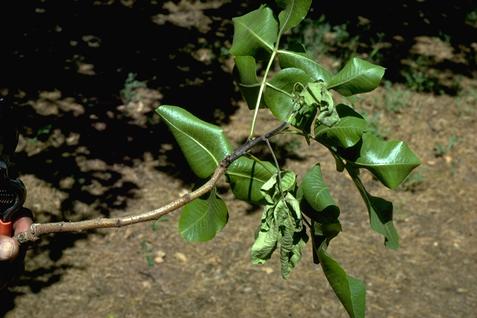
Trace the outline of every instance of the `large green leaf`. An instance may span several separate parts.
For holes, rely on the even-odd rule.
[[[323,220],[318,221],[312,220],[311,223],[312,248],[313,250],[313,261],[316,265],[320,263],[318,255],[318,248],[322,243],[326,241],[328,243],[342,231],[341,223],[338,218],[333,219],[328,217],[332,216],[331,213],[328,215],[324,214]],[[321,215],[318,217],[321,218]]]
[[[400,141],[384,141],[371,133],[367,132],[362,135],[362,143],[359,157],[352,162],[355,166],[366,169],[373,173],[385,186],[394,189],[406,178],[413,169],[420,165],[420,160],[404,142]]]
[[[239,88],[243,97],[247,103],[250,110],[255,108],[258,95],[260,87],[260,82],[258,81],[256,73],[257,65],[254,57],[250,56],[235,56],[235,64],[234,75],[237,80]],[[261,102],[263,105],[263,100]]]
[[[338,219],[340,211],[331,195],[327,186],[324,181],[319,163],[306,173],[300,186],[298,195],[298,199],[301,200],[301,208],[303,212],[311,218],[311,233],[313,248],[313,261],[319,264],[319,258],[317,254],[318,248],[325,240],[329,242],[333,238],[338,235],[341,230],[341,225]]]
[[[306,86],[306,84],[312,81],[312,78],[303,71],[296,68],[286,68],[277,73],[268,83],[264,95],[265,102],[275,117],[282,121],[287,120],[293,109],[294,103],[292,95],[295,83],[300,83]]]
[[[346,65],[335,75],[329,80],[328,85],[329,89],[333,88],[341,94],[345,96],[350,96],[356,94],[368,92],[374,90],[379,85],[380,81],[384,74],[385,69],[381,66],[375,65],[359,58],[355,57],[348,61]]]
[[[358,175],[356,170],[348,169],[352,178],[362,197],[367,207],[370,221],[371,228],[376,232],[384,236],[385,238],[385,247],[392,249],[399,249],[399,235],[393,223],[393,204],[387,200],[377,197],[375,197],[368,193]]]
[[[293,51],[289,50],[278,50],[279,63],[282,68],[291,68],[289,67],[297,68],[302,70],[306,73],[315,81],[320,81],[328,82],[331,77],[331,73],[322,66],[315,61],[306,53],[305,49],[301,46],[297,46]]]
[[[233,42],[230,51],[231,54],[235,56],[256,56],[257,51],[263,49],[270,52],[274,50],[274,45],[277,39],[278,33],[278,24],[274,17],[271,9],[262,5],[260,8],[242,16],[233,18],[234,30]]]
[[[181,235],[185,240],[199,242],[211,240],[220,231],[221,231],[227,222],[228,218],[228,213],[227,208],[224,202],[216,193],[215,188],[210,194],[208,200],[198,199],[193,200],[184,207],[179,220],[179,230]]]
[[[207,178],[212,174],[222,159],[228,154],[232,152],[232,148],[220,127],[213,125],[199,119],[187,111],[177,106],[163,105],[155,110],[165,122],[171,131],[185,156],[188,163],[195,174],[201,178]]]
[[[345,148],[351,147],[358,143],[363,133],[368,126],[366,120],[349,106],[342,104],[336,105],[336,110],[340,118],[340,119],[335,125],[328,127],[324,125],[320,125],[315,128],[316,139],[324,145]]]
[[[309,205],[314,210],[319,213],[320,213],[328,209],[334,210],[335,218],[337,218],[339,214],[339,209],[336,204],[330,193],[328,188],[324,181],[321,171],[320,165],[318,164],[313,167],[306,173],[300,186],[300,191],[303,193],[303,197]]]
[[[254,203],[264,203],[263,195],[260,190],[264,183],[272,177],[277,171],[274,165],[266,161],[257,161],[245,157],[241,157],[232,163],[227,170],[226,174],[232,190],[236,198],[242,200]]]
[[[350,316],[352,318],[361,318],[365,317],[365,304],[366,292],[364,283],[358,279],[348,275],[340,265],[331,257],[326,253],[327,243],[324,241],[319,247],[318,253],[319,260],[325,275],[332,288]]]
[[[299,24],[304,18],[307,14],[311,4],[312,0],[276,0],[277,5],[284,10],[279,13],[280,30],[284,33]]]

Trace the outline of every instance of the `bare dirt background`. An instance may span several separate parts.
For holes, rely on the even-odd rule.
[[[256,5],[216,1],[199,2],[99,1],[86,5],[74,1],[30,3],[7,8],[12,18],[0,63],[5,70],[0,82],[0,93],[13,97],[23,123],[15,165],[29,191],[26,206],[33,210],[39,222],[132,214],[157,208],[193,187],[195,181],[169,133],[152,111],[160,103],[182,105],[201,118],[220,124],[236,146],[246,139],[251,117],[234,86],[231,71],[232,64],[223,48],[231,44],[230,18],[247,12]],[[354,101],[357,109],[368,114],[382,137],[405,140],[424,162],[397,192],[387,191],[368,175],[365,180],[370,192],[394,201],[395,222],[401,236],[401,248],[397,251],[385,250],[381,237],[370,231],[365,207],[349,179],[334,170],[334,163],[324,149],[288,139],[274,140],[281,164],[302,176],[309,166],[320,160],[328,183],[342,210],[343,233],[331,244],[330,251],[353,276],[363,279],[367,286],[367,317],[475,317],[477,310],[477,210],[476,126],[477,82],[475,75],[477,37],[461,39],[455,34],[466,32],[437,24],[451,36],[447,42],[421,27],[421,34],[404,33],[400,38],[388,31],[381,43],[381,64],[388,68],[385,78],[391,81]],[[276,257],[263,267],[250,264],[249,251],[260,216],[260,210],[225,194],[230,214],[228,226],[213,241],[202,244],[185,243],[176,231],[179,211],[153,224],[142,224],[120,229],[48,236],[33,245],[27,254],[25,274],[9,290],[1,293],[0,316],[15,317],[346,317],[345,311],[334,296],[319,267],[312,264],[310,247],[288,281],[281,278]],[[339,42],[340,28],[324,32],[323,40],[332,43],[319,57],[332,70],[340,66],[344,51],[370,52],[374,46],[354,47],[350,28],[345,42]],[[266,111],[260,113],[259,132],[263,132],[277,124]],[[414,82],[398,72],[407,65]],[[460,11],[453,7],[447,14],[455,18]],[[426,71],[423,83],[416,80],[422,70]],[[313,29],[304,29],[309,37],[316,38]],[[414,64],[419,56],[426,56],[425,61]]]

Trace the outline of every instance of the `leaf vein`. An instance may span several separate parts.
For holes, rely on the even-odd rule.
[[[256,38],[262,43],[270,50],[272,51],[274,50],[272,46],[270,45],[256,33],[249,27],[247,25],[240,21],[237,22],[240,24],[247,30]]]
[[[212,158],[216,165],[216,166],[220,165],[218,161],[208,149],[197,140],[190,135],[185,132],[175,125],[173,123],[163,116],[162,118],[170,124],[173,128],[177,130],[181,133],[187,137],[188,137],[198,145]]]

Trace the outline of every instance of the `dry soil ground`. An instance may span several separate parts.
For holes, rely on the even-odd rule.
[[[260,213],[244,203],[239,203],[228,197],[230,220],[224,231],[212,242],[201,244],[186,243],[179,236],[177,230],[177,213],[160,222],[154,231],[148,223],[127,228],[99,231],[65,249],[62,256],[53,261],[45,255],[28,256],[27,261],[27,276],[20,287],[13,288],[15,307],[6,313],[7,317],[290,317],[346,317],[344,311],[331,291],[319,267],[312,264],[310,249],[306,251],[302,262],[287,281],[280,278],[276,257],[264,266],[250,265],[249,251]],[[395,219],[403,242],[399,251],[385,250],[381,238],[369,231],[365,208],[349,180],[336,173],[331,160],[322,149],[302,143],[296,150],[299,160],[286,160],[286,166],[302,173],[307,166],[321,159],[326,178],[342,208],[344,232],[332,243],[331,252],[353,276],[361,277],[367,284],[368,317],[473,317],[477,309],[477,251],[475,246],[477,173],[475,166],[475,99],[465,97],[458,106],[454,97],[412,94],[404,111],[400,114],[381,111],[380,127],[389,137],[406,139],[424,163],[404,189],[394,192],[383,190],[376,181],[367,180],[371,191],[393,200],[396,208]],[[152,158],[146,163],[127,169],[128,178],[139,185],[137,198],[129,202],[126,210],[112,213],[116,215],[149,210],[169,201],[191,186],[153,168],[159,163]],[[43,184],[33,176],[27,174],[24,178],[30,192],[28,205],[35,210],[57,211],[61,193]],[[245,138],[249,118],[247,109],[241,107],[224,128],[228,136],[236,142]],[[368,110],[378,110],[376,104],[385,92],[381,89],[359,101]],[[437,158],[433,148],[438,144],[447,144],[449,135],[455,135],[458,141],[453,148]],[[261,131],[273,125],[265,113],[260,123]],[[28,287],[30,279],[48,287]],[[62,234],[57,234],[57,240],[62,241]],[[148,257],[154,261],[148,265]]]
[[[293,168],[301,177],[309,166],[320,161],[333,194],[341,207],[343,232],[330,246],[330,251],[349,273],[364,280],[367,287],[367,317],[475,317],[477,312],[477,167],[475,136],[477,132],[477,80],[466,79],[458,96],[437,95],[409,91],[398,85],[382,87],[355,100],[356,108],[370,115],[380,134],[388,138],[405,140],[418,155],[423,163],[399,190],[391,192],[385,189],[368,175],[365,179],[370,192],[394,201],[395,222],[401,237],[401,248],[397,251],[384,249],[382,238],[370,231],[366,210],[350,179],[336,172],[333,161],[324,149],[285,139],[275,141],[285,168]],[[249,251],[260,216],[260,211],[225,194],[230,214],[228,225],[212,242],[193,244],[182,241],[177,230],[178,211],[156,223],[78,234],[58,234],[44,238],[32,246],[26,258],[26,271],[18,283],[2,294],[2,312],[5,317],[248,317],[346,317],[345,311],[332,292],[320,268],[312,263],[309,246],[302,260],[288,280],[281,279],[277,257],[262,266],[251,265]],[[24,138],[18,148],[24,159],[17,164],[26,166],[35,158],[38,169],[19,169],[30,194],[25,205],[35,211],[37,222],[92,217],[102,214],[125,215],[155,209],[193,187],[187,167],[177,163],[182,160],[166,129],[141,143],[157,145],[158,151],[136,154],[126,161],[88,157],[88,149],[81,148],[82,137],[49,127],[46,138]],[[82,112],[82,101],[56,91],[44,92],[29,105],[40,115]],[[225,132],[236,146],[247,137],[251,113],[240,102],[230,113],[230,119],[223,124]],[[149,104],[161,99],[162,92],[146,91],[145,95],[116,110],[131,115],[128,119],[144,127],[157,124],[154,119],[137,116]],[[115,134],[92,116],[91,129],[110,141],[107,149],[115,149]],[[263,132],[277,124],[265,111],[260,114],[259,131]],[[50,151],[67,144],[74,155],[72,161],[62,152]],[[45,169],[52,174],[59,169],[59,176],[52,177],[39,173]],[[197,58],[207,62],[207,54]],[[64,158],[57,164],[53,156]],[[114,104],[111,118],[117,115]],[[40,154],[49,150],[47,159]]]

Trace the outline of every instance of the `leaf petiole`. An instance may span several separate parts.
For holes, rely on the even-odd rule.
[[[268,77],[268,74],[274,61],[277,50],[277,47],[275,47],[271,55],[264,73],[260,86],[255,107],[250,131],[248,139],[251,140],[253,137],[257,117],[259,108],[260,108],[260,104],[264,90],[266,85],[266,81]],[[278,38],[277,42],[277,44],[279,40]]]
[[[281,170],[277,159],[273,149],[270,143],[268,138],[266,138],[265,141],[270,151],[274,161],[275,165],[277,169],[278,187],[279,190],[282,197],[284,198],[284,194],[281,187],[282,182],[281,177]]]
[[[286,20],[285,25],[281,27],[278,33],[277,39],[269,60],[262,79],[259,90],[255,107],[250,131],[248,139],[251,140],[253,136],[259,109],[262,96],[267,83],[268,74],[270,70],[276,55],[278,51],[280,40],[286,24],[288,22],[289,16],[287,16]]]

